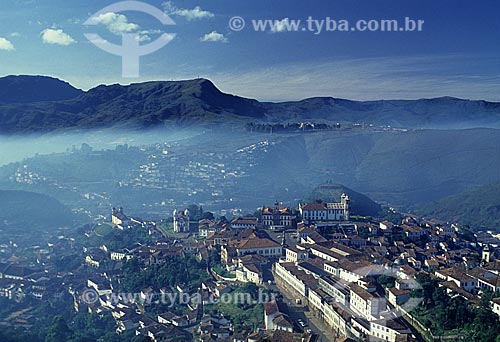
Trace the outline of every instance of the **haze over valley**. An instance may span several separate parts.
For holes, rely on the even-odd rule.
[[[438,212],[435,202],[499,181],[500,156],[495,152],[500,143],[498,103],[447,98],[409,101],[387,101],[359,102],[329,98],[317,98],[285,103],[264,103],[222,93],[209,81],[203,79],[174,82],[152,82],[127,86],[100,86],[87,92],[78,91],[70,85],[52,78],[19,76],[0,79],[4,92],[0,106],[2,161],[0,184],[3,189],[31,191],[54,197],[74,212],[92,218],[104,216],[116,202],[146,217],[160,217],[177,207],[197,203],[209,210],[231,214],[251,213],[263,204],[277,199],[292,206],[311,195],[313,189],[328,182],[362,193],[383,205],[417,213]],[[453,212],[436,216],[446,221],[466,219]],[[358,213],[362,215],[377,215],[372,211]],[[493,222],[478,220],[480,225]],[[20,93],[32,94],[24,98]]]
[[[500,2],[440,0],[401,1],[303,0],[260,1],[134,0],[1,0],[0,9],[0,342],[438,342],[449,341],[500,342],[500,85]]]

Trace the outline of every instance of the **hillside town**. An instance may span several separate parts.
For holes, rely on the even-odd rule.
[[[497,249],[500,240],[490,232],[472,233],[467,227],[424,219],[410,215],[395,215],[393,221],[353,215],[349,194],[341,194],[338,203],[297,203],[297,207],[288,207],[279,202],[261,207],[251,215],[217,218],[210,212],[194,212],[188,208],[177,208],[169,218],[161,221],[148,221],[128,215],[125,208],[114,208],[103,222],[80,229],[81,238],[66,232],[51,239],[46,245],[20,246],[11,241],[0,246],[0,296],[12,303],[17,315],[10,315],[0,323],[5,326],[29,330],[36,318],[33,307],[44,302],[68,304],[72,312],[110,317],[117,335],[143,337],[151,341],[325,341],[436,341],[440,338],[417,313],[428,297],[420,279],[431,279],[450,299],[462,298],[470,308],[483,305],[486,297],[494,314],[500,315],[500,258]],[[447,336],[450,341],[464,337],[458,332]],[[237,301],[239,294],[249,294],[245,302]]]

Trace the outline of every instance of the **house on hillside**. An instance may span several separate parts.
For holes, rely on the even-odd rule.
[[[340,203],[304,203],[300,204],[298,209],[301,216],[303,220],[306,224],[310,224],[312,222],[346,221],[350,220],[350,200],[348,195],[342,194]]]

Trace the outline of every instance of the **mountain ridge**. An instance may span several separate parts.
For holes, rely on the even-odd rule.
[[[0,103],[23,103],[40,102],[65,100],[73,98],[83,93],[83,91],[73,86],[69,83],[56,78],[44,76],[30,75],[10,75],[0,78]]]
[[[60,80],[50,79],[45,81],[59,85],[52,87],[57,94],[58,86],[67,89],[60,94],[47,95],[41,98],[60,99],[40,101],[39,97],[31,100],[29,96],[22,102],[12,101],[23,97],[23,89],[11,90],[11,102],[0,101],[0,134],[11,134],[55,131],[65,129],[84,129],[117,127],[137,129],[166,126],[174,127],[242,125],[249,122],[272,123],[283,123],[309,121],[336,123],[362,123],[410,128],[461,128],[484,127],[500,128],[500,103],[480,100],[476,101],[448,97],[414,100],[395,100],[357,101],[327,97],[315,97],[298,101],[278,102],[262,102],[222,92],[208,79],[196,79],[181,81],[152,81],[127,85],[101,85],[86,91],[81,91]],[[3,93],[7,94],[4,77],[0,82],[0,100]],[[25,76],[24,84],[30,83],[34,76]],[[34,93],[35,85],[31,88],[30,93]],[[18,76],[17,81],[22,80],[24,76]]]

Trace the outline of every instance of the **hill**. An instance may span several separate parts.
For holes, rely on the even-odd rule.
[[[500,226],[500,183],[496,183],[476,188],[456,195],[450,196],[427,205],[422,206],[418,211],[418,213],[425,216],[438,218],[446,221],[459,223],[469,225],[474,228],[494,228],[498,229]]]
[[[21,107],[17,105],[0,105],[0,133],[46,132],[68,128],[82,129],[116,127],[137,129],[170,125],[171,127],[201,125],[219,123],[237,122],[241,119],[258,119],[263,117],[264,113],[261,104],[257,101],[222,93],[209,81],[201,79],[187,81],[171,82],[148,82],[123,86],[119,85],[99,86],[70,100],[40,103],[25,104]]]
[[[196,200],[201,203],[213,201],[212,189],[224,189],[222,198],[231,199],[231,205],[248,208],[258,207],[278,200],[295,204],[317,186],[330,180],[361,193],[379,203],[403,210],[414,210],[418,207],[471,189],[500,181],[500,154],[496,153],[500,140],[500,129],[470,129],[466,130],[420,130],[404,132],[326,132],[283,134],[273,134],[230,132],[219,133],[210,131],[180,140],[170,147],[167,155],[153,147],[143,151],[137,147],[119,150],[85,153],[70,152],[51,155],[41,155],[22,161],[29,171],[61,184],[66,184],[69,190],[76,186],[80,193],[105,192],[112,195],[112,201],[121,203],[125,208],[155,198],[159,201],[165,200],[165,189],[169,189],[172,183],[183,182],[181,189],[206,189],[206,191],[197,191]],[[152,187],[134,189],[115,186],[120,182],[133,184],[151,155],[156,155],[155,164],[163,176],[159,179],[163,187],[153,195]],[[54,195],[72,208],[79,208],[80,197],[71,192],[61,198],[58,191],[43,184],[26,187],[21,189]],[[5,188],[13,188],[12,180],[19,165],[0,166],[0,183]],[[219,166],[202,171],[179,173],[179,170],[189,170],[191,162],[206,165],[224,163],[225,176],[216,171]],[[155,137],[148,131],[148,140],[163,142],[164,134],[161,130]],[[169,195],[178,200],[184,196],[176,189]],[[114,137],[101,132],[100,139],[112,141]],[[206,174],[215,188],[207,188]],[[332,197],[338,202],[341,190]],[[195,200],[189,196],[184,198],[191,203]],[[172,165],[171,158],[176,160]]]
[[[21,103],[29,103],[49,101],[56,101],[72,99],[84,92],[67,83],[55,78],[40,76],[7,76],[0,78],[0,103],[6,104]]]
[[[348,195],[351,202],[352,214],[366,216],[377,216],[381,210],[381,206],[366,196],[342,185],[330,183],[320,185],[314,189],[309,197],[310,202],[320,199],[324,202],[339,202],[342,194],[344,193]]]
[[[72,224],[73,216],[70,210],[55,199],[46,195],[31,192],[21,191],[8,191],[0,190],[0,227],[10,229],[31,229],[42,228],[45,230],[49,228],[55,229],[59,227],[67,226]]]
[[[300,101],[279,103],[261,102],[223,93],[211,82],[205,79],[165,82],[161,81],[140,83],[125,86],[119,85],[99,86],[86,92],[82,92],[61,81],[43,77],[9,77],[0,79],[0,134],[52,131],[66,129],[82,129],[112,127],[140,128],[164,126],[179,127],[200,126],[223,127],[229,125],[241,126],[246,123],[284,123],[307,121],[335,123],[362,123],[413,128],[442,128],[500,127],[500,103],[459,99],[449,97],[417,100],[387,100],[362,102],[331,98],[313,98]]]
[[[428,99],[406,100],[355,101],[331,98],[313,98],[300,101],[274,104],[268,107],[268,114],[271,119],[288,120],[327,120],[333,122],[352,122],[399,127],[416,128],[447,128],[500,127],[491,120],[500,119],[500,103],[495,103],[483,101],[474,101],[449,97]]]

